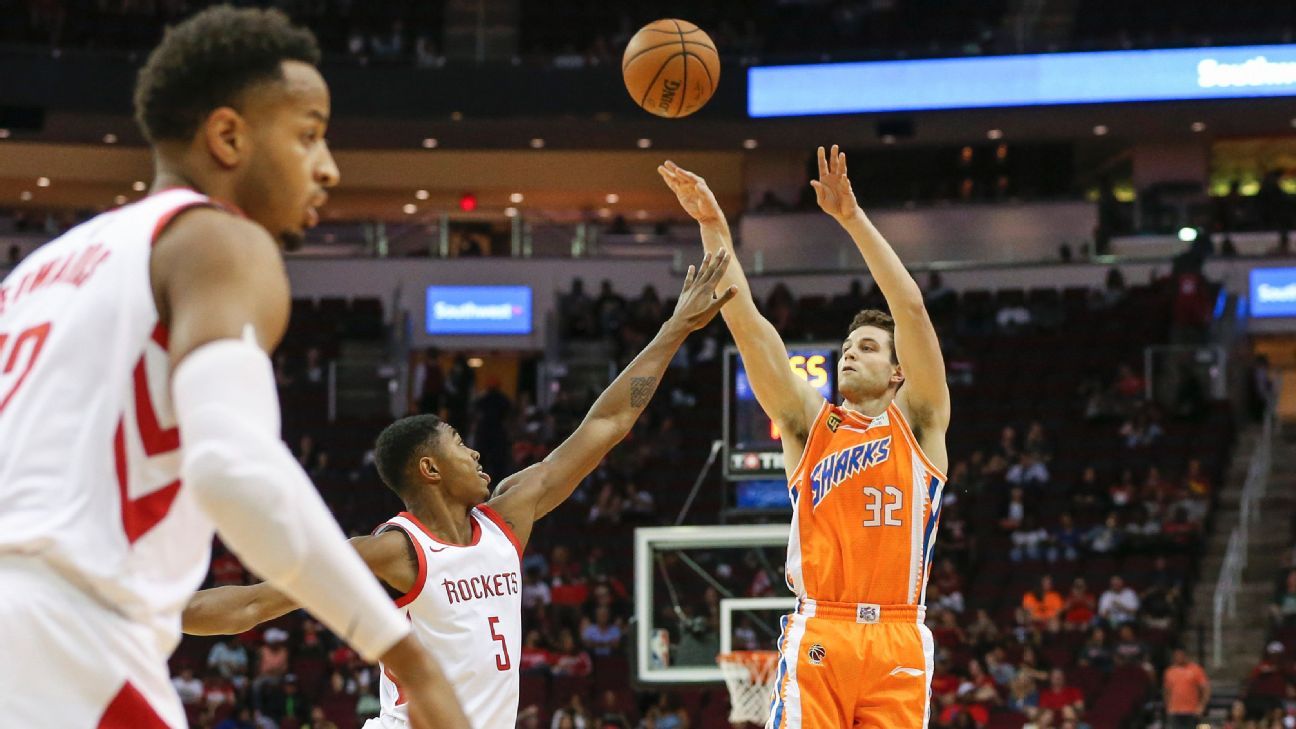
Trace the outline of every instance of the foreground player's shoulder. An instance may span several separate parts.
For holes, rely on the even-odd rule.
[[[246,323],[254,324],[262,346],[269,349],[276,345],[287,325],[290,297],[288,282],[277,244],[264,228],[244,218],[216,208],[203,206],[181,211],[157,236],[150,263],[150,274],[157,308],[162,321],[171,328],[174,342],[178,336],[194,347],[213,339],[239,336]]]

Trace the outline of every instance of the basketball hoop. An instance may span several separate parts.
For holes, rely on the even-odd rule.
[[[730,722],[735,724],[744,722],[764,725],[768,720],[773,688],[776,676],[775,668],[778,662],[778,654],[774,651],[734,651],[720,654],[716,660],[721,670],[731,698]]]

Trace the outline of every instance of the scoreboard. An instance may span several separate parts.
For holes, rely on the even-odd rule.
[[[731,346],[725,349],[724,367],[725,383],[724,414],[724,476],[730,480],[775,479],[786,482],[781,436],[776,427],[757,401],[737,347]],[[811,385],[826,399],[833,401],[836,396],[836,371],[839,344],[805,344],[788,346],[788,365],[796,375]]]

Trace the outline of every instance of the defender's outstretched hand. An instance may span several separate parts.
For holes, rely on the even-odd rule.
[[[723,219],[723,214],[714,195],[703,178],[683,168],[668,160],[657,168],[664,181],[676,195],[683,209],[699,223],[706,224]]]
[[[730,255],[725,248],[713,256],[709,253],[705,255],[700,268],[689,267],[681,293],[679,297],[672,317],[686,327],[687,331],[695,331],[704,327],[711,321],[724,305],[734,298],[738,290],[736,286],[731,286],[717,296],[715,288],[730,263]]]
[[[815,191],[817,202],[821,209],[843,225],[861,213],[847,175],[846,155],[839,151],[838,145],[834,144],[827,156],[824,147],[820,146],[817,151],[819,179],[810,182]]]

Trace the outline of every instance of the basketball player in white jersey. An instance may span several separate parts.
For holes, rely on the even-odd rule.
[[[378,436],[375,455],[381,478],[405,503],[407,510],[377,528],[373,535],[350,540],[373,572],[390,588],[418,634],[439,658],[475,729],[513,729],[518,708],[521,637],[520,559],[535,521],[558,506],[628,432],[652,396],[663,372],[688,334],[705,326],[736,292],[734,287],[717,297],[713,291],[729,262],[724,250],[713,259],[708,256],[696,274],[691,266],[675,310],[656,336],[600,396],[576,431],[544,460],[504,480],[491,499],[490,478],[479,466],[479,454],[466,445],[457,431],[431,414],[399,419]],[[264,583],[251,586],[225,586],[197,592],[184,613],[184,631],[201,635],[238,633],[297,608],[293,600]],[[368,722],[366,729],[404,729],[407,725],[407,703],[418,690],[384,672],[381,684],[381,716]]]
[[[284,334],[291,299],[278,244],[299,239],[339,176],[323,136],[330,108],[314,38],[278,13],[223,7],[204,12],[170,30],[138,75],[136,115],[154,150],[156,180],[147,199],[98,216],[32,253],[0,286],[0,726],[72,729],[151,729],[185,727],[185,712],[169,680],[166,660],[178,642],[181,611],[206,574],[214,531],[254,570],[297,600],[368,659],[380,659],[410,690],[410,712],[420,728],[469,726],[444,676],[352,548],[283,443],[269,352]]]

